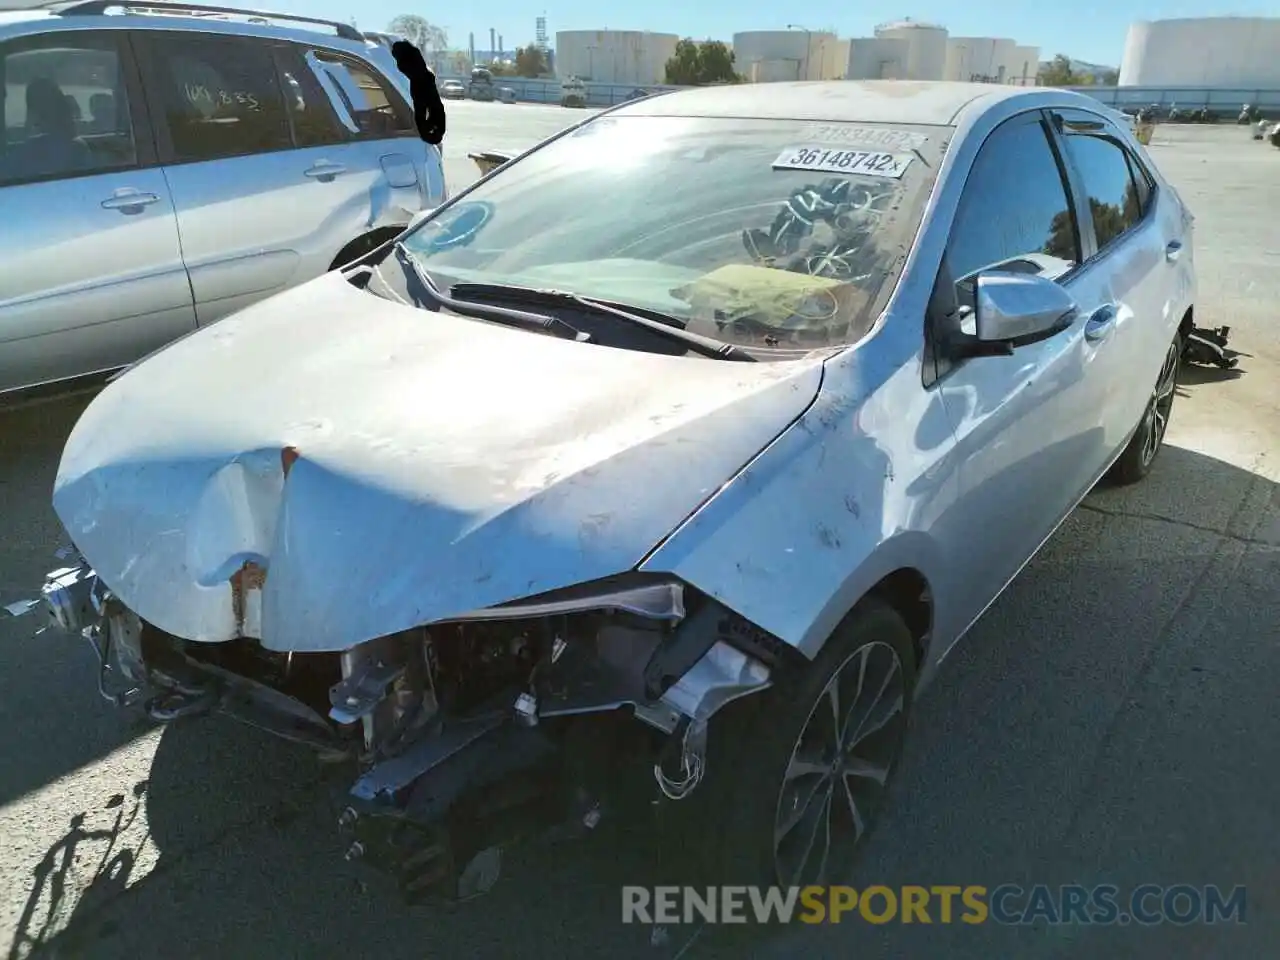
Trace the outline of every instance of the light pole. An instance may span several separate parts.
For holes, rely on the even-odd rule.
[[[810,53],[812,40],[811,39],[812,32],[808,28],[795,24],[787,24],[787,30],[795,29],[803,31],[806,37],[806,47],[804,61],[804,80],[809,80]]]

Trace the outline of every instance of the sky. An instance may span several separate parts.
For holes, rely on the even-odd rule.
[[[783,29],[797,16],[800,28],[813,30],[832,29],[842,37],[872,35],[876,23],[908,17],[942,24],[955,36],[1008,37],[1041,48],[1041,60],[1062,52],[1077,60],[1119,67],[1128,25],[1136,20],[1235,15],[1276,15],[1280,10],[1276,0],[1232,0],[1226,4],[1205,0],[1072,0],[1044,5],[1017,0],[901,0],[902,6],[891,8],[844,2],[806,12],[805,8],[761,0],[653,0],[628,4],[597,0],[491,0],[487,2],[444,3],[439,0],[258,0],[263,8],[348,21],[354,17],[362,30],[382,30],[398,14],[415,13],[446,30],[452,48],[466,49],[470,32],[474,32],[476,49],[488,49],[490,27],[503,37],[505,50],[533,41],[536,17],[545,14],[553,45],[556,30],[607,29],[648,30],[729,41],[736,31]],[[251,6],[249,0],[231,0],[236,6]]]

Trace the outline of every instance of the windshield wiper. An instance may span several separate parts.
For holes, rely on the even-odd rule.
[[[581,342],[589,342],[590,336],[560,318],[522,311],[461,302],[441,292],[417,260],[401,241],[396,241],[394,248],[402,264],[436,305],[442,306],[459,315],[552,335]]]
[[[683,345],[702,355],[716,359],[744,362],[758,362],[757,358],[740,347],[687,331],[671,324],[680,323],[677,319],[652,311],[626,307],[568,292],[551,289],[539,289],[507,284],[475,282],[460,282],[452,286],[451,294],[467,299],[474,297],[489,297],[513,299],[533,304],[552,306],[574,305],[596,315],[610,315],[646,329],[661,337]],[[664,316],[665,322],[652,317]]]

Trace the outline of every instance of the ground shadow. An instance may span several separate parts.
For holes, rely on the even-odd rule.
[[[87,641],[51,630],[38,633],[43,624],[32,614],[15,619],[0,610],[0,712],[5,722],[0,727],[0,804],[4,804],[101,757],[137,736],[143,727],[95,695],[97,660]],[[0,412],[0,607],[39,595],[45,573],[60,565],[54,551],[68,542],[49,502],[63,443],[92,395],[81,395]]]
[[[1280,487],[1219,461],[1170,446],[1142,486],[1096,491],[962,643],[916,711],[910,749],[889,813],[864,854],[859,884],[1244,883],[1258,899],[1277,894],[1273,865],[1280,852],[1280,716],[1274,709],[1274,678],[1280,670]],[[656,837],[642,817],[581,845],[509,855],[503,878],[488,897],[449,908],[403,907],[387,882],[343,862],[323,773],[307,756],[228,721],[200,720],[172,727],[163,735],[151,772],[146,811],[159,862],[146,876],[45,938],[45,955],[63,957],[353,957],[675,957],[696,931],[677,926],[659,948],[651,945],[649,928],[622,925],[620,885],[654,875]],[[1263,955],[1279,930],[1274,920],[1254,912],[1247,927],[1164,927],[1144,930],[946,925],[872,925],[854,918],[839,926],[792,929],[748,946],[707,931],[683,956],[829,957],[918,955],[954,958],[1197,955]]]
[[[95,823],[89,824],[90,811],[73,815],[66,832],[46,853],[32,873],[31,888],[19,919],[7,960],[24,960],[42,950],[56,935],[62,952],[77,950],[111,930],[111,922],[95,923],[99,909],[111,903],[128,885],[137,857],[128,837],[132,827],[140,820],[147,781],[140,781],[126,794],[114,794],[95,815]]]
[[[1217,383],[1238,379],[1246,374],[1247,370],[1238,366],[1233,368],[1227,369],[1211,366],[1183,363],[1179,373],[1179,385],[1197,385]]]

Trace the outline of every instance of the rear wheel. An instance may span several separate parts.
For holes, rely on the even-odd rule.
[[[725,716],[709,756],[705,817],[717,839],[709,861],[715,883],[794,886],[848,881],[856,855],[872,828],[901,755],[916,672],[913,638],[901,617],[883,601],[868,598],[848,617],[813,664],[784,676],[748,713]]]
[[[1108,478],[1117,485],[1129,485],[1140,481],[1147,476],[1163,444],[1175,396],[1182,351],[1182,337],[1178,334],[1169,346],[1161,370],[1138,427],[1128,445],[1109,473]]]

